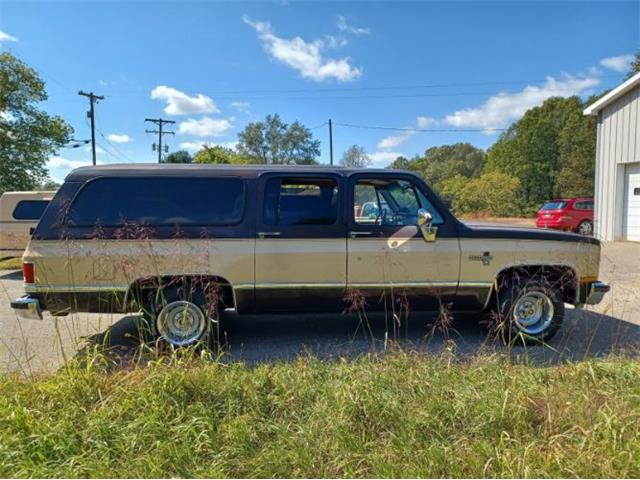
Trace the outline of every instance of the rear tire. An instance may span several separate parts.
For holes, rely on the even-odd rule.
[[[524,274],[515,274],[503,278],[496,297],[497,303],[493,313],[495,328],[504,344],[509,345],[517,344],[524,345],[533,345],[547,342],[556,334],[563,322],[565,314],[564,302],[560,291],[541,276],[531,276]]]
[[[206,287],[198,286],[187,280],[178,280],[172,284],[148,293],[144,315],[145,322],[154,340],[163,344],[178,348],[200,345],[211,347],[217,341],[221,317],[220,303],[217,298],[212,298],[206,291]]]
[[[587,220],[582,220],[579,224],[576,230],[577,232],[578,233],[587,236],[591,236],[593,233],[593,225],[591,221]]]

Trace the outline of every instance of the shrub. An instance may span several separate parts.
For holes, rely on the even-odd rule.
[[[518,178],[499,172],[488,172],[477,178],[471,179],[458,175],[442,182],[442,194],[450,203],[454,211],[461,214],[468,213],[477,213],[495,216],[508,216],[516,214],[518,210],[517,203],[520,184]]]

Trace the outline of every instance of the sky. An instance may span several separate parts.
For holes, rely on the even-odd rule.
[[[329,163],[328,119],[333,119],[334,161],[353,143],[363,146],[377,167],[386,166],[399,155],[411,157],[435,146],[466,141],[485,149],[494,144],[500,133],[528,110],[550,97],[578,95],[584,98],[622,83],[634,52],[640,47],[640,2],[545,1],[401,2],[265,2],[120,2],[0,1],[0,49],[13,53],[40,73],[50,97],[41,107],[50,114],[60,115],[75,128],[74,139],[90,139],[87,98],[77,95],[80,89],[106,97],[96,105],[98,163],[157,162],[157,155],[151,147],[158,137],[144,132],[154,126],[143,122],[147,117],[173,120],[175,134],[164,137],[171,150],[196,150],[204,143],[233,147],[243,126],[277,112],[287,124],[299,119],[321,142],[321,162]],[[61,181],[71,169],[92,162],[88,147],[63,148],[47,162],[53,179]]]

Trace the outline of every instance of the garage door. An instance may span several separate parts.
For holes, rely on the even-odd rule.
[[[625,191],[623,216],[623,230],[624,238],[628,240],[640,241],[640,164],[628,164],[625,169]]]

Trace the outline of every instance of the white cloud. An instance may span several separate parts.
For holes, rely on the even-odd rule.
[[[450,125],[461,128],[476,128],[487,129],[486,133],[492,133],[490,129],[503,128],[521,117],[529,109],[540,105],[547,99],[551,97],[566,97],[585,94],[600,83],[600,79],[593,77],[581,77],[565,76],[561,80],[550,76],[542,86],[527,86],[522,91],[515,93],[508,93],[502,92],[489,98],[485,103],[476,108],[469,108],[457,111],[452,114],[446,116],[445,121]]]
[[[0,32],[0,42],[7,41],[14,42],[18,42],[18,38],[11,35],[5,32],[1,31]]]
[[[114,133],[107,135],[107,139],[112,142],[115,143],[128,143],[132,142],[132,139],[126,134],[121,134]]]
[[[208,142],[184,142],[180,143],[180,148],[188,151],[195,152],[201,149],[205,146],[213,147],[214,146],[220,146],[234,150],[235,150],[237,144],[236,140],[231,142],[214,143]]]
[[[422,116],[418,116],[417,119],[417,123],[419,128],[421,128],[425,129],[438,124],[438,122],[436,119],[429,117]]]
[[[322,53],[326,46],[322,40],[306,41],[300,37],[296,37],[289,39],[282,38],[275,35],[269,22],[254,21],[245,15],[242,20],[257,32],[267,53],[280,62],[299,72],[304,77],[319,81],[333,78],[342,82],[354,80],[361,76],[361,70],[351,65],[348,57],[337,59],[324,58]]]
[[[329,35],[325,35],[324,38],[325,38],[327,47],[332,48],[340,48],[345,46],[349,43],[348,42],[344,37],[340,36]]]
[[[204,117],[198,120],[192,119],[182,122],[181,122],[178,128],[178,133],[183,134],[204,137],[211,136],[216,137],[221,136],[227,132],[228,130],[232,128],[232,124],[226,119],[215,119],[208,117]]]
[[[372,162],[372,167],[379,168],[385,167],[394,161],[398,157],[403,155],[402,153],[385,151],[378,151],[368,154]]]
[[[377,145],[377,149],[389,149],[394,148],[402,144],[412,137],[417,132],[409,130],[398,135],[389,136],[382,139]]]
[[[161,85],[155,87],[151,93],[151,98],[166,101],[164,112],[170,115],[182,115],[200,113],[215,113],[219,111],[215,102],[209,97],[202,94],[198,94],[191,97],[177,89]]]
[[[47,168],[51,168],[74,169],[79,167],[91,165],[91,160],[69,160],[62,157],[57,156],[53,156],[48,159],[47,164]]]
[[[349,25],[347,21],[345,16],[338,15],[336,24],[339,30],[349,32],[355,35],[360,35],[369,34],[370,32],[369,28],[360,27],[356,27]]]
[[[104,154],[105,152],[101,147],[96,145],[96,154]],[[86,153],[87,152],[91,152],[92,150],[91,145],[87,145],[85,148]]]
[[[231,106],[239,111],[247,113],[250,109],[250,102],[234,101],[232,103],[231,101]]]
[[[602,59],[599,63],[604,67],[613,70],[620,73],[624,73],[628,71],[634,59],[634,56],[630,54],[615,56]]]
[[[16,118],[11,112],[7,111],[0,111],[0,118],[7,122],[12,122],[16,120]]]

